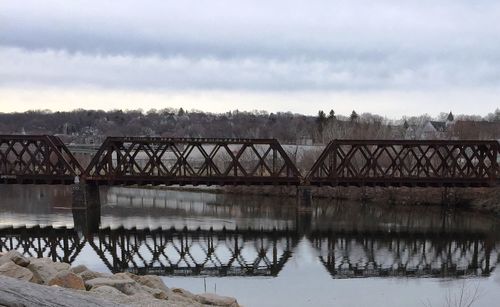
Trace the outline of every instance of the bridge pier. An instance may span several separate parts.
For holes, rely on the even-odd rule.
[[[312,210],[312,187],[310,186],[297,186],[297,191],[296,198],[297,206],[299,211],[303,210],[307,211]]]
[[[84,183],[76,183],[73,187],[73,200],[72,207],[74,224],[74,228],[87,234],[91,234],[97,232],[99,228],[101,215],[100,208],[99,186],[95,185],[91,185]]]
[[[74,225],[74,227],[77,231],[82,232],[87,235],[94,234],[98,232],[101,220],[100,208],[94,208],[85,209],[73,208],[72,210]]]
[[[312,210],[298,210],[296,213],[296,230],[297,234],[301,237],[305,235],[309,235],[312,231],[312,217],[313,213]]]
[[[86,184],[85,182],[81,182],[73,185],[72,190],[72,194],[73,202],[72,204],[73,208],[78,208],[82,209],[83,208],[87,209],[92,208],[100,208],[99,186],[95,185]]]

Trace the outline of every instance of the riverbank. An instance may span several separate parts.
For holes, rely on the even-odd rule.
[[[123,273],[109,274],[92,271],[82,265],[71,267],[68,263],[54,262],[48,258],[39,258],[25,257],[15,250],[0,255],[0,306],[59,306],[63,305],[74,306],[183,306],[216,306],[239,307],[236,299],[209,293],[196,295],[184,289],[167,287],[159,276],[149,275],[142,276],[129,273]]]
[[[384,203],[398,206],[445,206],[470,210],[486,213],[492,213],[500,217],[500,187],[490,188],[439,188],[435,187],[421,188],[415,187],[411,188],[407,187],[312,187],[312,192],[313,198],[319,199],[344,200],[351,200],[372,203]],[[293,186],[234,186],[212,187],[199,186],[197,187],[185,187],[171,186],[169,187],[159,187],[162,189],[199,192],[236,195],[252,195],[282,197],[289,197],[291,202],[295,201],[297,187]]]

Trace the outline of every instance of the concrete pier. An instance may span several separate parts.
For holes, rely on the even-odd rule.
[[[72,203],[73,208],[83,208],[87,209],[92,208],[100,208],[99,186],[95,185],[90,185],[82,182],[73,185],[72,189],[73,197],[73,205]]]
[[[298,186],[297,189],[297,197],[296,195],[298,211],[299,210],[311,210],[312,208],[312,187],[310,186]]]
[[[78,183],[72,186],[73,200],[72,207],[74,223],[76,229],[85,233],[94,233],[99,230],[101,216],[100,195],[98,185],[91,185],[83,183]]]

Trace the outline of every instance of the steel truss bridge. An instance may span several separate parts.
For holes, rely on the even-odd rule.
[[[422,141],[392,140],[335,140],[329,143],[307,174],[303,176],[276,139],[238,139],[110,137],[101,145],[88,166],[84,168],[60,140],[53,136],[0,135],[0,184],[73,184],[77,177],[79,181],[95,185],[175,185],[238,185],[341,186],[396,186],[419,187],[493,187],[499,183],[499,156],[500,146],[497,141],[475,141],[428,140]]]
[[[132,273],[177,276],[277,276],[291,257],[302,235],[292,231],[263,231],[259,230],[227,231],[155,229],[101,229],[94,233],[84,235],[72,228],[35,227],[31,228],[0,228],[0,252],[15,249],[29,257],[48,257],[55,261],[63,261],[71,264],[76,261],[84,246],[90,246],[102,262],[114,273],[127,271]],[[318,253],[320,261],[333,278],[388,277],[436,277],[489,276],[500,259],[497,243],[484,234],[470,235],[455,233],[396,233],[327,231],[315,231],[306,236]]]

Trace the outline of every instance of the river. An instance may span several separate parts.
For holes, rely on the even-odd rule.
[[[445,306],[445,301],[460,296],[471,297],[477,288],[478,294],[474,306],[498,306],[500,301],[500,274],[495,269],[500,259],[500,222],[497,218],[472,212],[431,207],[417,207],[330,200],[315,200],[311,212],[297,212],[294,199],[258,196],[227,195],[202,192],[114,187],[101,189],[101,214],[72,207],[71,187],[53,186],[12,186],[0,186],[0,252],[14,248],[29,256],[48,257],[75,265],[84,264],[93,270],[104,272],[128,271],[139,274],[160,274],[167,285],[184,288],[196,293],[208,291],[235,297],[246,306]]]

